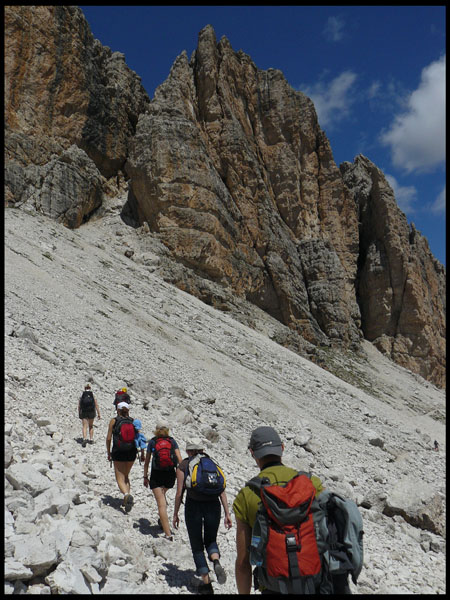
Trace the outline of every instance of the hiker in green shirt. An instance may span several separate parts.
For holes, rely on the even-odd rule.
[[[251,539],[252,528],[254,524],[260,500],[259,496],[246,485],[239,492],[233,504],[237,527],[236,536],[237,557],[235,564],[235,572],[236,582],[239,594],[250,594],[252,582],[252,570],[249,558],[249,550]],[[259,477],[267,477],[272,484],[285,483],[297,475],[298,470],[283,465],[281,461],[284,446],[278,434],[272,427],[262,426],[252,432],[248,448],[260,470]],[[317,476],[311,475],[311,481],[316,489],[316,498],[323,489],[321,481]],[[269,589],[263,592],[269,593]]]

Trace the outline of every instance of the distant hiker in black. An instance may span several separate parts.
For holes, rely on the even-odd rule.
[[[439,451],[439,445],[436,439],[434,442],[434,449],[435,451]]]
[[[126,512],[130,511],[133,499],[130,493],[131,488],[129,478],[129,473],[135,461],[137,452],[135,441],[136,430],[133,424],[133,420],[129,415],[129,404],[122,402],[117,406],[117,416],[110,421],[106,440],[106,444],[108,460],[114,462],[115,476],[119,489],[124,494],[123,503]],[[113,446],[111,451],[111,442],[113,442]]]
[[[159,516],[159,523],[164,532],[165,539],[172,541],[172,534],[167,513],[167,507],[166,494],[168,490],[174,487],[176,478],[175,471],[177,466],[182,459],[180,451],[177,443],[173,437],[169,436],[169,426],[165,423],[158,423],[154,432],[154,436],[149,442],[147,448],[147,453],[144,465],[144,487],[150,486],[157,503]],[[152,458],[151,475],[149,480],[148,473],[149,465]]]
[[[79,418],[82,419],[82,446],[85,447],[87,443],[93,444],[94,429],[93,424],[96,412],[99,419],[101,418],[97,402],[92,392],[90,384],[87,384],[84,391],[81,396],[78,403],[78,410]],[[89,426],[89,441],[87,438],[87,430]]]

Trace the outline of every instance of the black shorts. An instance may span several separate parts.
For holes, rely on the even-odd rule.
[[[80,410],[79,415],[80,419],[94,419],[95,417],[95,408],[93,409],[88,409]]]
[[[169,471],[162,470],[158,470],[153,468],[151,472],[150,480],[149,481],[150,485],[150,489],[161,487],[169,489],[173,488],[175,483],[176,477],[175,468]]]
[[[112,461],[127,462],[136,460],[137,449],[136,448],[129,450],[123,451],[113,447],[111,453],[111,457]]]

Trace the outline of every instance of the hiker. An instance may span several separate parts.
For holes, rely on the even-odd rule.
[[[434,443],[434,449],[435,451],[439,451],[439,444],[437,440],[435,440]]]
[[[147,441],[145,436],[142,432],[142,422],[138,419],[134,419],[133,424],[136,430],[135,444],[139,454],[140,451],[140,462],[145,460],[145,450],[147,446]]]
[[[174,438],[169,435],[169,426],[165,423],[160,423],[155,426],[154,437],[149,441],[144,466],[144,485],[146,488],[150,485],[158,506],[159,519],[158,523],[163,530],[165,539],[173,542],[173,537],[168,518],[166,494],[168,490],[174,487],[176,477],[175,472],[177,464],[182,460],[181,454],[177,443]],[[152,461],[150,480],[148,477],[148,470],[151,457]]]
[[[100,413],[97,402],[93,394],[90,384],[86,384],[78,403],[78,410],[79,418],[82,419],[82,446],[85,447],[87,443],[93,444],[94,429],[93,425],[96,411],[98,419],[101,419]],[[89,427],[89,441],[87,438],[87,431]]]
[[[131,400],[129,395],[127,392],[127,388],[123,388],[118,390],[115,394],[115,397],[113,403],[117,411],[118,405],[120,402],[124,402],[128,404],[131,404]]]
[[[235,514],[237,527],[236,534],[236,543],[237,555],[235,563],[235,577],[239,594],[250,594],[252,582],[252,570],[249,555],[249,549],[252,537],[252,529],[255,523],[260,500],[259,495],[247,485],[240,490],[233,503],[233,509]],[[280,484],[288,481],[298,474],[297,470],[283,465],[281,459],[284,449],[284,445],[274,428],[267,426],[257,427],[252,433],[248,448],[251,454],[260,470],[259,478],[267,477],[272,484]],[[311,482],[316,490],[316,497],[322,492],[323,488],[320,480],[317,476],[311,475]],[[263,589],[261,593],[279,593],[278,590]]]
[[[120,490],[124,495],[122,504],[126,512],[130,510],[133,502],[133,498],[130,493],[131,489],[129,478],[129,474],[135,460],[137,452],[135,441],[136,431],[133,424],[133,420],[129,415],[129,404],[122,402],[117,405],[117,416],[110,421],[106,440],[107,455],[108,460],[114,464],[115,475],[118,486]],[[111,451],[111,441],[114,443]]]
[[[225,513],[224,523],[226,528],[230,529],[232,525],[226,492],[222,491],[219,495],[207,495],[187,486],[189,474],[189,463],[203,456],[208,457],[205,453],[203,443],[197,439],[193,439],[185,445],[188,456],[178,466],[176,475],[177,479],[177,487],[173,519],[173,525],[176,530],[179,526],[179,518],[178,514],[183,498],[184,490],[187,490],[185,506],[185,520],[197,573],[203,580],[198,589],[199,594],[210,594],[214,593],[204,552],[206,550],[209,560],[213,562],[214,571],[218,582],[222,585],[226,580],[226,574],[219,560],[220,554],[216,539],[221,517],[221,502]]]

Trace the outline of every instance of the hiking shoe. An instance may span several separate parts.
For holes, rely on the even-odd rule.
[[[198,588],[198,593],[201,594],[214,594],[214,591],[211,582],[206,584],[204,583],[200,584]]]
[[[82,443],[82,447],[85,448],[86,446],[87,440],[83,439]]]
[[[218,583],[223,585],[226,581],[227,577],[224,569],[221,565],[219,561],[220,560],[215,560],[214,563],[214,571],[216,575]]]
[[[89,444],[92,444],[90,445],[94,444],[94,440],[92,439],[90,439],[89,442]]]
[[[171,542],[173,541],[173,537],[172,535],[168,536],[167,534],[164,534],[163,539],[168,540],[166,541],[171,541]]]
[[[125,512],[129,512],[131,510],[133,503],[133,498],[131,494],[125,494],[123,502],[123,507],[124,505]]]

